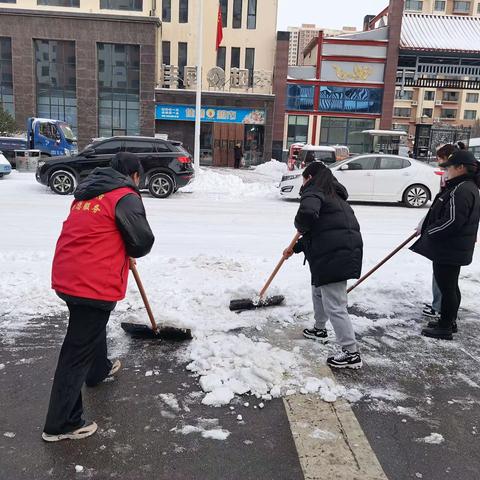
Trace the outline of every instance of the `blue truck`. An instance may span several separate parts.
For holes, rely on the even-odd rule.
[[[78,154],[77,140],[68,124],[62,121],[51,119],[31,117],[27,119],[27,128],[26,135],[22,137],[0,137],[0,151],[9,159],[13,166],[15,165],[15,150],[26,150],[33,149],[40,150],[42,156],[70,156]]]

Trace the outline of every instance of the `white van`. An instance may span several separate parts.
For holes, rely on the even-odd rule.
[[[320,161],[326,164],[334,164],[337,160],[335,147],[325,146],[305,145],[298,154],[297,159],[297,168],[304,168],[310,163],[314,161]]]

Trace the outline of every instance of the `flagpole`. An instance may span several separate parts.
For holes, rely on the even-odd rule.
[[[197,45],[198,49],[197,54],[196,85],[196,105],[195,124],[194,167],[196,172],[200,172],[200,142],[201,120],[201,105],[202,83],[203,46],[203,0],[198,0],[199,9],[198,14],[197,37]]]

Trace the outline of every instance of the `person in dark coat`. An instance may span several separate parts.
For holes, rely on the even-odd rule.
[[[432,304],[425,304],[421,314],[427,317],[438,320],[440,318],[441,306],[441,293],[436,282],[435,277],[432,272]],[[445,144],[438,149],[436,154],[438,166],[442,169],[442,165],[446,163],[449,157],[458,150],[457,146],[450,144]],[[448,173],[445,171],[441,177],[440,184],[440,189],[445,188]],[[421,235],[422,226],[426,217],[424,217],[416,228],[417,235]]]
[[[241,164],[241,161],[243,157],[243,150],[240,142],[234,146],[234,167],[235,169],[239,169]]]
[[[436,197],[423,223],[420,237],[411,248],[411,250],[433,261],[433,270],[436,282],[441,292],[441,315],[438,321],[430,322],[427,327],[422,330],[422,335],[429,337],[450,340],[454,337],[451,335],[457,331],[456,319],[461,301],[461,295],[458,284],[458,280],[461,266],[469,265],[472,261],[480,217],[480,199],[479,195],[480,177],[480,171],[479,164],[472,153],[466,150],[460,150],[453,153],[442,166],[447,169],[447,180],[445,186]]]
[[[348,194],[345,188],[334,177],[330,169],[320,162],[313,162],[303,171],[304,184],[301,191],[301,200],[299,209],[295,219],[295,227],[302,236],[293,249],[284,251],[285,258],[289,258],[293,253],[303,252],[310,266],[315,325],[312,329],[306,329],[302,332],[306,338],[327,342],[326,322],[330,320],[335,332],[337,340],[342,349],[339,353],[327,359],[327,364],[332,367],[341,368],[360,368],[363,364],[358,350],[354,331],[347,309],[347,294],[346,290],[347,280],[360,277],[362,264],[363,244],[359,225],[352,209],[347,202]]]
[[[70,314],[67,331],[60,353],[53,383],[47,416],[42,437],[47,442],[85,438],[95,433],[98,424],[83,419],[83,412],[81,390],[83,383],[93,387],[118,371],[120,364],[118,360],[112,363],[107,357],[106,327],[111,312],[126,293],[130,257],[139,258],[149,253],[154,243],[154,236],[148,223],[138,188],[140,178],[141,166],[137,156],[130,153],[119,153],[113,158],[111,167],[95,169],[77,188],[73,202],[57,243],[52,269],[52,287],[66,303]]]

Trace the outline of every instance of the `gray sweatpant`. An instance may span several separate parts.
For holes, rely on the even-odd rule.
[[[337,342],[343,347],[350,352],[357,352],[357,345],[353,328],[347,309],[347,282],[343,281],[324,285],[318,287],[312,286],[312,293],[315,323],[315,327],[319,329],[324,329],[328,320],[330,320],[336,335]]]
[[[441,313],[441,309],[442,295],[437,283],[433,274],[432,276],[432,290],[433,296],[432,307],[437,313]]]

